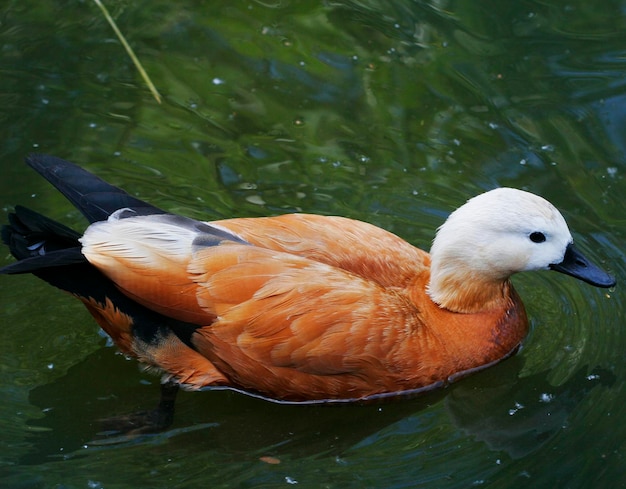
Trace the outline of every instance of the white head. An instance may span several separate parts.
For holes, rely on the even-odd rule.
[[[599,272],[611,278],[576,252],[577,265],[584,271],[558,268],[564,261],[568,250],[574,253],[572,236],[562,215],[552,204],[537,195],[511,188],[498,188],[475,197],[452,213],[438,231],[431,250],[431,279],[428,291],[431,298],[440,305],[456,310],[473,310],[469,303],[472,289],[492,287],[502,290],[502,284],[514,273],[523,271],[556,269],[600,286],[609,286],[609,283],[595,283],[598,279],[586,276],[587,272]]]

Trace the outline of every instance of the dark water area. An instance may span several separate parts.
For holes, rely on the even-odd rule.
[[[604,488],[626,487],[624,287],[626,104],[626,2],[548,2],[379,1],[107,2],[107,6],[164,99],[157,104],[94,2],[20,0],[0,5],[0,201],[3,217],[17,204],[27,205],[80,230],[87,226],[78,212],[21,161],[30,152],[50,153],[74,161],[158,207],[204,220],[298,212],[351,216],[385,228],[426,250],[444,217],[470,197],[500,185],[539,193],[562,210],[579,248],[617,277],[616,289],[597,289],[562,275],[543,272],[513,277],[530,317],[531,331],[520,353],[502,363],[439,391],[397,402],[335,407],[281,405],[226,391],[181,393],[173,427],[157,435],[102,441],[98,419],[152,406],[157,401],[159,380],[116,352],[80,303],[32,277],[0,277],[0,487],[22,488],[349,487],[362,488],[465,487]],[[0,254],[0,266],[13,262],[5,247]]]

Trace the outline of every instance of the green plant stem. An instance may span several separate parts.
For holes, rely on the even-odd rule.
[[[161,96],[147,74],[136,55],[117,26],[115,22],[104,5],[100,0],[93,0],[101,10],[103,14],[109,23],[128,54],[156,100],[160,105],[161,101]]]

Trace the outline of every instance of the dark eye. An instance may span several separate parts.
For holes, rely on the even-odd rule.
[[[547,240],[544,234],[540,232],[532,232],[529,236],[530,240],[535,243],[541,243]]]

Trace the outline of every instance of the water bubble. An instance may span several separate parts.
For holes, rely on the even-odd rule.
[[[260,195],[256,194],[258,195],[253,195],[246,197],[246,201],[253,204],[258,205],[265,205],[266,203],[263,198]]]
[[[552,402],[554,398],[554,395],[552,394],[546,393],[542,393],[540,396],[540,402],[547,403]]]
[[[335,458],[335,462],[340,465],[347,465],[347,462],[339,456],[336,456]]]

